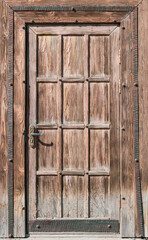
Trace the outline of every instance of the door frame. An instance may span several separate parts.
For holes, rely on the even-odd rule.
[[[131,66],[130,91],[123,82],[124,80],[121,76],[121,103],[120,107],[122,112],[124,109],[124,116],[130,115],[125,124],[130,124],[131,128],[126,131],[126,126],[121,126],[121,172],[121,204],[122,208],[121,213],[121,227],[120,232],[123,237],[135,237],[135,225],[137,222],[136,233],[137,236],[143,236],[143,220],[141,194],[140,183],[138,180],[140,175],[139,164],[139,136],[138,85],[138,79],[137,74],[138,70],[137,33],[137,8],[121,6],[119,7],[104,7],[70,6],[66,7],[52,6],[27,6],[22,5],[12,6],[9,9],[9,68],[8,91],[8,131],[9,139],[8,137],[9,151],[8,185],[9,191],[8,198],[9,220],[9,236],[20,237],[24,237],[28,231],[26,226],[27,198],[25,183],[27,179],[26,175],[25,144],[27,136],[26,127],[26,120],[25,113],[27,84],[26,59],[27,25],[37,23],[97,23],[119,23],[121,27],[122,48],[121,51],[121,73],[125,72],[124,53],[126,46],[125,35],[131,35],[128,39],[132,44],[131,59]],[[124,140],[130,138],[132,149],[126,153],[123,151],[122,144],[122,137],[124,133]],[[126,28],[123,19],[129,18],[128,22],[131,26],[131,34],[126,33]],[[126,223],[128,216],[124,216],[128,214],[126,207],[130,212],[130,221],[134,229],[130,230]],[[124,156],[128,165],[126,172],[122,161]],[[127,102],[123,101],[125,91],[125,95],[128,99],[130,106],[127,107]],[[128,194],[132,194],[132,201],[131,203]],[[126,191],[127,183],[129,186],[129,191]],[[126,160],[130,156],[131,161]],[[124,179],[129,176],[126,182]],[[129,147],[125,144],[126,149]],[[36,11],[40,11],[37,15]],[[132,181],[132,187],[130,186]],[[135,182],[136,189],[134,186]],[[135,204],[135,199],[137,204]]]

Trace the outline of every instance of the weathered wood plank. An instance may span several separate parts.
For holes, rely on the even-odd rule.
[[[25,84],[23,84],[23,80],[25,80],[25,32],[23,29],[24,23],[15,13],[14,18],[14,32],[15,36],[14,41],[14,47],[15,51],[14,56],[14,237],[24,237],[25,235],[25,178],[25,158],[24,147],[25,141],[23,133],[25,129]]]
[[[53,124],[53,125],[57,123],[57,104],[58,106],[57,97],[58,93],[57,88],[57,84],[53,83],[38,83],[37,87],[38,95],[38,124]],[[50,108],[50,112],[49,110]]]
[[[59,67],[58,62],[59,56],[60,58],[59,45],[60,44],[59,37],[57,36],[39,36],[38,39],[38,76],[40,77],[45,76],[43,77],[47,77],[49,76],[54,79],[58,77]]]
[[[37,103],[37,96],[36,91],[37,93],[36,78],[36,73],[37,49],[37,37],[35,33],[33,32],[31,28],[29,28],[29,55],[28,59],[29,63],[29,76],[30,96],[30,102],[29,121],[29,125],[35,125],[37,122],[37,113],[36,109]],[[36,160],[37,153],[36,148],[33,148],[29,147],[29,183],[32,183],[30,184],[29,185],[29,219],[33,220],[36,219],[36,213],[37,207],[36,202],[37,204],[36,187],[36,162],[35,158]]]
[[[8,67],[9,69],[8,88],[8,157],[9,161],[8,168],[8,229],[9,237],[13,237],[14,223],[14,177],[14,156],[13,152],[14,154],[13,129],[13,117],[14,113],[13,108],[13,91],[14,93],[13,84],[13,74],[14,70],[13,61],[14,60],[13,57],[14,53],[13,48],[14,42],[13,38],[14,30],[14,15],[12,10],[10,8],[9,11],[9,45],[8,49],[9,53],[9,63]]]
[[[50,26],[43,26],[45,27],[36,26],[32,29],[34,30],[36,34],[46,34],[44,35],[53,34],[60,34],[58,33],[65,35],[81,35],[81,36],[85,34],[102,35],[109,35],[117,26],[117,24],[105,25],[99,26],[99,27],[96,25],[89,26],[80,24],[72,27],[73,26],[69,25],[65,26],[64,24],[55,28],[56,27]],[[84,47],[82,43],[84,42],[83,37],[77,36],[64,36],[64,40],[63,38],[64,43],[64,47],[68,46],[71,44],[72,47],[75,47],[76,44],[80,44],[78,45],[81,46],[81,51],[85,50],[82,48]],[[76,49],[75,49],[76,51],[78,50]],[[71,75],[68,76],[71,77]],[[82,51],[81,53],[83,53]]]
[[[66,170],[83,170],[84,168],[85,155],[84,136],[84,130],[73,129],[73,130],[70,129],[66,130],[67,129],[63,130],[63,169]]]
[[[131,13],[132,15],[132,36],[133,40],[132,59],[132,64],[133,84],[134,85],[133,92],[133,119],[134,139],[134,150],[135,170],[135,196],[136,202],[135,221],[135,230],[136,228],[135,235],[137,237],[143,237],[144,235],[144,231],[143,210],[142,196],[141,185],[141,176],[139,158],[139,99],[138,78],[138,13],[137,8]]]
[[[93,82],[110,82],[110,77],[106,77],[102,76],[104,77],[98,76],[100,77],[92,77],[88,78],[88,81]]]
[[[67,170],[69,171],[65,170],[64,171],[63,170],[61,174],[64,175],[65,175],[69,176],[67,175],[71,176],[69,175],[73,176],[71,175],[80,176],[84,176],[85,175],[85,171],[77,170],[71,170],[73,171]]]
[[[86,49],[85,47],[84,40],[84,36],[64,36],[63,39],[63,76],[67,78],[82,78],[84,75],[84,54]],[[73,33],[74,35],[76,30],[77,31],[74,27],[73,29]],[[66,29],[65,34],[67,31]],[[71,29],[70,31],[72,32]]]
[[[139,6],[138,11],[138,42],[139,54],[138,71],[139,93],[139,154],[141,171],[142,179],[142,193],[143,203],[144,221],[144,225],[145,237],[148,237],[148,148],[145,146],[148,146],[148,80],[148,49],[147,45],[148,33],[148,1],[144,0]]]
[[[57,151],[58,146],[57,137],[57,130],[52,129],[50,130],[39,130],[39,133],[42,133],[43,135],[42,137],[38,137],[37,142],[38,140],[38,163],[37,161],[38,167],[38,171],[53,171],[53,170],[57,171]]]
[[[38,199],[37,210],[37,217],[46,218],[53,218],[58,217],[59,214],[58,203],[60,200],[59,196],[58,196],[60,185],[58,181],[58,176],[38,176],[37,181],[37,185],[38,189],[37,194]]]
[[[90,124],[106,124],[110,122],[110,87],[109,83],[90,83]]]
[[[121,28],[121,39],[122,49],[121,56],[122,70],[121,68],[122,77],[121,102],[121,132],[121,161],[122,159],[121,166],[122,174],[121,205],[121,231],[122,237],[135,237],[135,223],[134,212],[135,206],[134,183],[134,166],[133,143],[133,82],[131,70],[132,68],[132,51],[131,53],[132,45],[132,18],[130,14],[122,23]]]
[[[76,4],[75,0],[59,0],[61,1],[55,0],[56,1],[52,0],[50,2],[47,0],[35,0],[32,2],[31,2],[28,0],[22,0],[21,2],[18,0],[12,1],[14,0],[6,0],[7,3],[11,5],[10,6],[46,6],[82,6],[103,6],[108,7],[112,6],[117,7],[125,7],[136,6],[139,2],[139,0],[126,0],[128,1],[122,0],[106,0],[104,4],[104,1],[102,0],[92,0],[91,2],[87,0],[82,0],[78,3],[80,4]]]
[[[8,68],[8,43],[9,35],[8,37],[9,30],[8,11],[9,9],[2,0],[0,0],[0,66],[1,64],[0,73],[0,137],[0,190],[0,236],[3,237],[8,237],[8,94],[7,90]]]
[[[63,179],[63,217],[66,218],[80,218],[84,217],[84,177],[82,176],[64,176]]]
[[[102,218],[109,217],[109,184],[110,178],[107,176],[90,176],[90,218]]]
[[[110,117],[111,121],[110,132],[110,181],[110,211],[111,219],[119,219],[119,207],[118,208],[115,206],[119,205],[120,193],[120,188],[119,184],[120,172],[119,165],[120,167],[120,129],[119,131],[120,125],[119,99],[120,69],[120,59],[119,55],[120,43],[120,34],[119,27],[115,29],[115,31],[110,35],[111,55],[111,68],[110,95],[110,106],[111,104],[110,111]]]
[[[68,124],[66,123],[72,124],[77,123],[82,124],[84,121],[84,109],[83,111],[84,105],[84,87],[83,83],[64,83],[63,90],[63,120],[64,124]]]
[[[92,129],[94,130],[90,130],[90,170],[106,170],[110,168],[110,131],[108,130],[100,130]]]
[[[93,78],[102,77],[102,78],[107,76],[110,74],[110,62],[109,53],[110,47],[109,42],[109,38],[104,36],[90,36],[90,77],[95,77]],[[109,32],[111,33],[117,26],[116,26]]]
[[[84,217],[89,217],[89,175],[87,174],[85,174],[84,178]],[[85,152],[84,167],[85,173],[89,170],[89,152],[88,148],[89,144],[89,129],[85,128],[84,131],[84,142]],[[87,78],[89,77],[88,60],[89,62],[89,37],[90,36],[86,35],[84,37],[85,50],[86,48],[84,55],[84,77]],[[88,124],[88,120],[89,108],[88,104],[89,92],[88,94],[89,88],[88,84],[89,85],[87,81],[85,81],[84,84],[84,124],[86,125]]]
[[[98,11],[76,11],[78,12],[70,11],[44,11],[46,12],[37,11],[31,12],[33,11],[18,11],[17,14],[26,22],[30,23],[33,21],[36,23],[42,22],[43,23],[50,23],[48,22],[55,23],[62,23],[67,22],[72,23],[76,22],[77,19],[78,23],[112,23],[116,22],[118,23],[127,16],[128,12],[127,11],[123,12],[119,11],[120,12],[107,12],[109,11],[103,12],[99,12],[99,14],[98,15]]]

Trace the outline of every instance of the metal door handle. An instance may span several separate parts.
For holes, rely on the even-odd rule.
[[[30,133],[31,136],[43,136],[43,134],[41,133]]]
[[[41,136],[43,136],[43,133],[38,133],[37,134],[36,129],[34,125],[30,125],[30,129],[29,133],[30,137],[30,146],[33,148],[37,147],[36,146],[36,137]]]

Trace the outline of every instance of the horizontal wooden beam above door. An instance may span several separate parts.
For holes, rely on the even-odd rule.
[[[107,1],[99,0],[94,0],[90,1],[86,0],[80,0],[78,4],[76,4],[75,0],[59,0],[61,1],[53,0],[49,1],[45,0],[34,0],[34,2],[31,2],[28,0],[27,1],[23,0],[21,2],[18,0],[12,1],[14,0],[6,0],[7,4],[16,9],[16,7],[31,7],[51,7],[55,6],[56,7],[68,7],[75,5],[78,7],[82,7],[86,6],[91,7],[98,7],[107,8],[111,7],[118,8],[120,7],[125,8],[135,7],[140,1],[141,0],[126,0],[128,1],[122,0],[105,0]]]
[[[127,9],[127,11],[117,11],[112,12],[106,9],[106,11],[99,11],[99,12],[96,10],[92,11],[88,10],[84,9],[86,10],[76,11],[76,12],[71,10],[69,11],[64,10],[56,11],[51,10],[38,11],[20,11],[22,10],[17,11],[17,15],[26,23],[43,23],[41,24],[48,23],[119,23],[128,15],[129,11],[129,9]]]
[[[110,35],[111,32],[114,31],[117,26],[117,24],[109,25],[102,25],[98,27],[97,25],[87,26],[78,24],[80,25],[78,25],[73,26],[69,25],[65,26],[67,25],[56,26],[56,29],[55,26],[35,26],[30,28],[37,34],[41,34],[45,35],[52,34],[63,35],[78,35],[76,34],[85,35],[89,34],[102,35]]]

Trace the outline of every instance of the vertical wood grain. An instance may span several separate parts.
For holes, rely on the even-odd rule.
[[[60,173],[62,170],[63,165],[62,160],[62,129],[59,127],[57,131],[57,142],[58,150],[57,154],[58,172],[58,186],[59,184],[58,199],[59,200],[58,203],[57,207],[58,209],[58,216],[60,219],[63,215],[62,200],[62,175],[60,175]],[[62,88],[62,84],[59,78],[57,89],[58,87],[57,102],[57,120],[60,125],[62,122]],[[59,54],[58,63],[59,77],[62,77],[62,60],[63,62],[62,55],[62,35],[59,35],[59,50],[58,48]]]
[[[7,89],[8,69],[8,37],[9,27],[8,22],[9,24],[8,17],[8,7],[5,5],[4,1],[0,0],[0,66],[1,64],[0,73],[0,137],[0,190],[0,237],[8,237],[8,94]]]
[[[14,116],[13,105],[13,98],[14,98],[13,94],[14,90],[13,87],[14,63],[13,65],[14,57],[14,52],[13,47],[14,43],[13,38],[14,40],[14,13],[10,8],[9,11],[9,51],[9,63],[8,67],[9,69],[8,88],[8,157],[9,161],[8,168],[8,230],[9,236],[13,236],[14,234],[14,187],[14,148],[13,135],[14,130],[13,123]]]
[[[38,132],[43,134],[43,136],[42,137],[38,137],[38,150],[37,148],[38,154],[37,169],[40,171],[49,171],[56,170],[57,172],[58,159],[57,159],[58,141],[57,130],[51,129],[53,130],[39,130]]]
[[[118,116],[118,109],[114,108],[111,104],[111,100],[110,98],[111,94],[110,85],[113,83],[108,83],[97,81],[97,78],[110,78],[110,61],[114,59],[110,59],[110,38],[106,36],[90,36],[90,48],[89,52],[90,56],[89,64],[90,68],[90,76],[94,82],[90,82],[89,87],[89,124],[103,124],[107,123],[113,125],[112,131],[116,131],[117,123],[113,117]],[[89,170],[94,171],[109,171],[110,176],[110,147],[112,152],[115,148],[114,144],[111,145],[109,144],[115,141],[117,136],[112,134],[112,138],[110,140],[110,130],[100,129],[90,129],[89,134]],[[114,213],[118,212],[118,205],[112,206],[112,201],[110,203],[110,188],[112,187],[110,184],[110,177],[96,176],[90,176],[89,189],[90,193],[89,200],[90,205],[89,210],[90,217],[95,217],[99,218],[110,217],[110,213],[112,207],[114,208]],[[111,176],[118,182],[119,180],[119,172],[114,173],[112,168]],[[117,97],[116,92],[112,97],[112,101],[115,102]],[[119,192],[113,193],[116,192],[112,188],[113,192],[111,194],[119,195]],[[112,112],[112,107],[115,116],[109,117]],[[119,219],[119,216],[115,214],[113,217],[115,219]],[[115,63],[117,66],[117,71],[120,66]],[[118,157],[116,165],[118,165],[119,159]],[[116,81],[116,79],[111,79],[111,81]],[[111,158],[112,162],[114,162],[114,158]],[[116,200],[114,196],[113,200]],[[115,56],[117,54],[115,51]]]
[[[63,169],[66,170],[83,170],[84,168],[85,154],[84,135],[84,130],[77,130],[79,129],[73,130],[70,129],[66,130],[67,129],[63,130]]]
[[[42,76],[47,77],[49,76],[54,79],[57,78],[59,71],[59,63],[58,65],[59,57],[59,40],[58,36],[39,36],[38,39],[38,76]]]
[[[64,77],[75,78],[83,77],[84,75],[84,62],[85,50],[84,37],[82,36],[64,36],[63,39],[63,64],[64,68],[63,71],[63,75]]]
[[[110,94],[110,117],[111,121],[110,138],[110,214],[112,219],[119,219],[119,209],[120,189],[120,185],[119,187],[120,181],[120,128],[120,115],[119,117],[120,111],[119,106],[120,102],[119,97],[120,72],[120,65],[119,67],[120,61],[119,53],[120,45],[120,34],[119,27],[117,27],[114,31],[110,37],[111,55],[111,73]]]
[[[38,98],[37,100],[38,104],[37,108],[38,106],[38,123],[43,124],[56,124],[57,122],[57,101],[57,93],[58,95],[57,88],[57,84],[55,83],[51,83],[47,82],[49,83],[38,83]]]
[[[96,130],[92,129],[94,130],[90,130],[90,170],[102,170],[106,171],[110,169],[110,131],[108,130]]]
[[[135,207],[134,188],[134,166],[133,143],[133,96],[132,71],[131,73],[132,65],[132,18],[130,14],[122,23],[121,28],[121,33],[122,55],[122,82],[126,85],[122,87],[121,98],[121,128],[123,128],[121,135],[121,139],[122,167],[121,165],[122,171],[122,187],[121,198],[122,202],[121,207],[121,231],[122,237],[135,237],[135,224],[134,211]]]
[[[148,80],[148,49],[147,45],[148,33],[148,1],[145,0],[139,5],[138,10],[138,38],[139,58],[138,67],[139,65],[138,71],[139,93],[139,154],[141,171],[142,179],[142,195],[143,203],[144,221],[144,225],[145,237],[148,237],[148,147],[147,149],[148,143]]]
[[[109,185],[109,179],[108,177],[100,176],[90,176],[90,218],[100,218],[109,217],[109,195],[108,197],[109,191],[108,192]]]
[[[63,90],[63,122],[66,123],[84,123],[84,87],[83,83],[64,83]]]
[[[90,75],[91,77],[95,77],[109,75],[110,73],[110,61],[109,52],[110,48],[109,43],[109,38],[104,36],[90,36]]]
[[[23,28],[24,27],[24,23],[15,13],[14,18],[14,23],[15,21],[14,28],[15,35],[14,42],[14,50],[15,48],[14,57],[14,237],[25,237],[25,154],[24,150],[25,148],[24,143],[25,145],[24,137],[23,133],[25,129],[25,84],[22,83],[25,79],[25,32]]]
[[[84,217],[89,217],[89,175],[85,174],[84,179]],[[84,130],[84,138],[85,154],[84,165],[84,169],[87,173],[89,169],[89,130],[90,129],[86,128]],[[84,37],[85,48],[84,65],[84,70],[85,78],[86,80],[89,76],[89,37],[90,36],[86,35]],[[88,102],[89,95],[88,91],[89,85],[88,81],[85,81],[84,84],[84,124],[87,125],[88,123],[88,110],[89,112],[88,105],[89,105]]]
[[[38,198],[37,211],[37,217],[46,218],[53,218],[58,217],[59,214],[58,203],[60,201],[59,196],[59,192],[60,186],[58,182],[58,177],[56,176],[38,176],[37,181],[37,185],[38,189],[37,194]]]
[[[36,125],[37,120],[36,111],[37,100],[36,87],[36,64],[37,58],[36,54],[37,50],[37,37],[30,27],[29,30],[29,78],[30,94],[29,96],[30,104],[29,125]],[[36,219],[36,148],[31,148],[30,146],[29,151],[29,183],[32,183],[30,184],[29,185],[29,220],[33,220]]]
[[[64,176],[63,179],[63,217],[66,218],[80,218],[84,217],[84,177],[78,176]]]
[[[109,83],[90,83],[90,123],[109,123],[110,119],[110,87]]]

